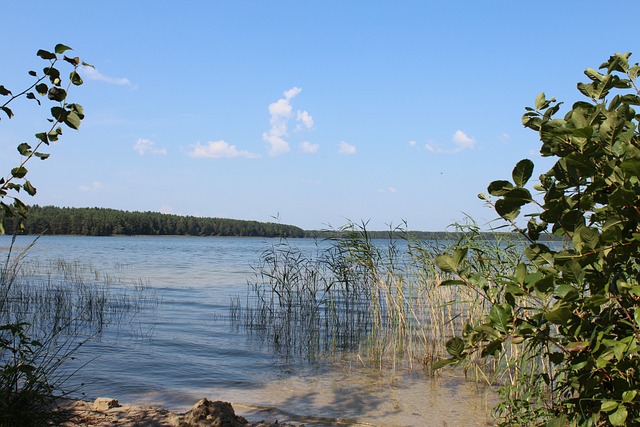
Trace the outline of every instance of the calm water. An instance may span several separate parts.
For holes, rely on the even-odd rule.
[[[164,407],[176,411],[188,410],[201,397],[232,402],[237,411],[253,419],[290,419],[305,422],[309,425],[333,425],[324,417],[351,420],[347,425],[412,426],[487,425],[490,393],[453,375],[434,380],[420,374],[404,372],[376,372],[357,365],[295,362],[286,361],[269,351],[269,346],[233,327],[229,319],[230,300],[237,296],[244,298],[247,293],[247,281],[253,277],[252,265],[256,265],[263,250],[276,240],[257,238],[126,237],[43,236],[29,252],[27,259],[43,261],[62,259],[88,264],[130,283],[142,280],[161,301],[159,305],[143,309],[129,325],[108,329],[96,340],[87,345],[79,355],[78,363],[92,361],[73,378],[82,383],[86,398],[113,397],[123,402]],[[304,250],[314,250],[315,242],[299,239],[289,242]],[[5,254],[11,238],[0,236],[1,255]],[[32,241],[31,237],[19,237],[18,243],[21,247]]]

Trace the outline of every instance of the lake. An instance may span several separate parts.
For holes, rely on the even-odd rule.
[[[232,402],[236,411],[254,421],[261,419],[293,420],[316,426],[338,425],[429,426],[487,425],[493,395],[486,389],[448,371],[436,380],[420,372],[369,369],[354,361],[358,359],[307,362],[287,359],[273,353],[256,334],[248,334],[231,322],[229,311],[232,299],[247,296],[247,282],[253,278],[252,266],[257,265],[262,251],[278,240],[258,238],[128,237],[41,236],[28,253],[26,261],[44,263],[61,259],[88,265],[125,283],[144,283],[147,288],[144,292],[157,298],[158,304],[143,305],[131,323],[109,328],[82,348],[74,364],[89,363],[72,378],[70,386],[82,383],[83,398],[110,397],[128,403],[163,407],[175,411],[186,411],[202,397]],[[316,243],[310,239],[292,239],[289,244],[314,252]],[[11,240],[10,236],[0,236],[1,256],[5,256]],[[20,236],[17,241],[20,248],[31,242],[34,237]],[[334,424],[330,419],[350,420],[345,424]]]

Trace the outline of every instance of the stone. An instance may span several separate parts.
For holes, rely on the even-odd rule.
[[[93,406],[93,410],[102,412],[114,408],[120,407],[118,400],[110,398],[97,398],[94,402]]]
[[[180,425],[182,427],[244,427],[249,423],[246,419],[238,415],[237,417],[231,404],[227,402],[217,401],[213,401],[203,398],[190,410],[183,415]]]

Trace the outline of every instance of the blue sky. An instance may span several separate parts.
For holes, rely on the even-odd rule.
[[[441,230],[469,215],[483,225],[497,216],[476,197],[492,180],[509,178],[513,164],[525,157],[536,162],[535,177],[551,164],[538,156],[537,135],[521,127],[521,114],[540,91],[571,104],[581,97],[575,88],[586,67],[597,67],[613,53],[632,51],[634,63],[640,59],[637,18],[640,7],[633,2],[559,1],[246,1],[230,1],[87,1],[53,6],[50,1],[6,2],[2,5],[3,35],[0,83],[15,91],[30,81],[26,71],[44,66],[34,52],[63,43],[96,68],[83,73],[85,84],[71,92],[68,98],[83,105],[87,116],[78,133],[69,129],[51,149],[51,159],[29,165],[29,176],[39,193],[28,202],[46,205],[107,208],[281,222],[311,229],[338,227],[349,221],[369,221],[369,229],[384,229],[404,221],[414,230]],[[20,160],[14,146],[33,140],[33,133],[46,129],[46,111],[26,101],[13,105],[15,119],[0,121],[0,167],[6,172]]]

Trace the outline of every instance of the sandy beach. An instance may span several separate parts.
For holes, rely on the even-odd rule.
[[[137,426],[144,427],[254,427],[300,427],[305,425],[300,423],[281,422],[277,420],[250,421],[243,417],[236,414],[231,404],[226,402],[203,399],[196,403],[192,409],[184,413],[176,413],[155,407],[146,407],[124,404],[120,404],[117,400],[108,398],[99,398],[94,401],[66,400],[60,402],[59,407],[65,416],[64,427],[79,426],[106,427],[112,426],[129,427]]]

